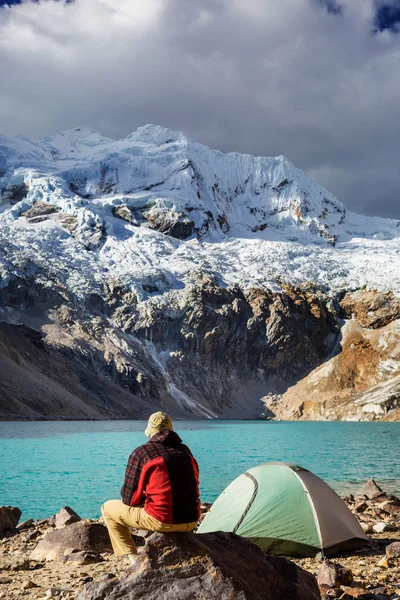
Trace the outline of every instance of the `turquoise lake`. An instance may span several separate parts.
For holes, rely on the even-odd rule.
[[[374,477],[384,489],[400,496],[400,423],[269,422],[265,421],[176,421],[175,429],[189,446],[199,462],[202,500],[211,502],[221,493],[227,484],[245,470],[259,463],[276,460],[296,463],[312,471],[325,480],[341,495],[356,490],[367,478]],[[23,511],[22,519],[47,517],[56,512],[64,505],[69,505],[83,517],[99,517],[101,504],[107,499],[118,498],[128,456],[135,447],[146,442],[144,434],[145,421],[123,421],[81,422],[0,422],[0,505],[18,505]]]

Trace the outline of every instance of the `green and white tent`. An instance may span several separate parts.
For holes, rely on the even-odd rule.
[[[293,464],[270,462],[251,468],[233,481],[216,500],[198,529],[198,533],[221,531],[234,532],[254,542],[263,550],[273,554],[282,554],[290,556],[307,556],[326,555],[366,546],[368,539],[359,523],[342,500],[325,482],[309,471]]]

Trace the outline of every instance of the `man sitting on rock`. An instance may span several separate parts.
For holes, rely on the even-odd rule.
[[[135,562],[137,550],[130,533],[130,528],[142,529],[159,532],[188,532],[196,528],[200,515],[200,503],[198,483],[199,472],[197,462],[187,447],[173,430],[171,417],[162,412],[156,412],[150,416],[145,433],[149,439],[147,443],[135,449],[129,457],[121,494],[122,500],[109,500],[102,507],[102,512],[110,537],[114,553],[119,556],[128,555],[131,563]]]

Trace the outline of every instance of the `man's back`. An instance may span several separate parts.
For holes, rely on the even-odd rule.
[[[198,520],[200,515],[200,504],[198,484],[198,466],[188,447],[184,445],[179,437],[174,431],[164,430],[152,436],[147,443],[133,451],[129,459],[126,471],[124,484],[121,490],[121,494],[123,503],[132,506],[144,505],[146,513],[163,523],[171,524],[190,523]]]

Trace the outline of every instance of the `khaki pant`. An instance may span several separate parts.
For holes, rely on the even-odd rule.
[[[111,542],[115,555],[119,556],[123,555],[136,553],[137,549],[132,539],[129,528],[133,528],[166,533],[169,532],[190,532],[197,526],[197,522],[178,524],[166,524],[159,521],[145,512],[144,508],[127,506],[121,500],[108,500],[102,507],[102,514],[109,533]]]

